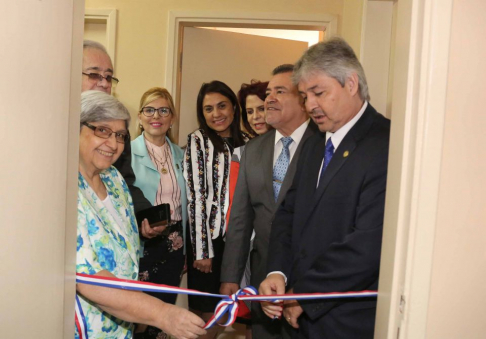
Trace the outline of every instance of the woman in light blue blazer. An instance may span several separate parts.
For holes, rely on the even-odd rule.
[[[141,98],[138,118],[140,135],[131,142],[132,167],[136,177],[134,185],[140,188],[145,196],[154,206],[164,203],[170,204],[171,216],[171,224],[156,236],[145,241],[143,255],[140,261],[139,280],[174,286],[179,286],[185,261],[185,231],[187,219],[187,204],[186,187],[182,171],[182,165],[184,153],[180,147],[173,143],[170,131],[176,116],[173,100],[167,89],[155,87],[145,92]],[[135,338],[157,338],[160,333],[159,329],[152,327],[139,327],[136,334]],[[176,294],[167,294],[155,293],[151,294],[165,302],[175,304]],[[142,227],[147,227],[148,221],[144,219]]]

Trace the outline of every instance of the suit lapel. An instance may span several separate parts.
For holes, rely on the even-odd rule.
[[[265,190],[267,192],[269,201],[274,201],[273,184],[273,164],[275,144],[275,130],[272,130],[265,135],[259,137],[266,137],[266,141],[262,142],[261,157],[261,164],[263,171]]]
[[[314,192],[313,197],[303,224],[305,225],[312,212],[316,207],[333,178],[338,174],[343,165],[353,157],[353,153],[361,140],[366,136],[373,122],[375,114],[378,114],[368,102],[368,106],[364,113],[357,122],[346,135],[335,152],[319,183],[319,186],[315,189],[313,191],[309,189],[307,192]],[[314,154],[321,153],[320,157],[315,156],[316,161],[319,163],[318,168],[320,168],[325,148],[325,136],[323,140],[318,143]],[[311,168],[315,170],[316,164],[313,160]],[[320,175],[319,170],[318,172],[313,174]],[[317,183],[313,180],[309,180],[314,182],[315,185]]]
[[[313,121],[311,120],[304,133],[301,139],[287,170],[284,180],[281,187],[277,201],[277,207],[281,204],[285,197],[288,190],[292,184],[301,150],[306,139],[313,135],[317,129],[317,127]],[[272,186],[272,193],[273,191],[273,184]]]
[[[320,181],[314,196],[313,200],[315,205],[317,203],[329,184],[332,179],[339,171],[344,164],[349,158],[352,154],[356,146],[356,142],[353,138],[349,138],[345,137],[334,154],[331,161],[325,171]],[[344,156],[343,152],[347,152],[347,156]],[[322,163],[322,157],[321,160]]]
[[[146,167],[157,172],[158,172],[150,157],[144,140],[143,133],[142,133],[141,137],[137,138],[135,143],[132,144],[132,150],[135,155],[141,157],[141,164]]]
[[[154,165],[149,155],[147,153],[147,155],[142,157],[142,159],[141,164],[148,168],[157,172],[157,170]]]

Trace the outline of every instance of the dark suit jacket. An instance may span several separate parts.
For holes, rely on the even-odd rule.
[[[250,247],[250,242],[252,231],[256,233],[251,254],[251,284],[257,288],[267,275],[266,266],[271,224],[278,205],[282,202],[286,192],[291,185],[299,155],[305,140],[311,136],[318,130],[316,124],[310,121],[289,166],[276,203],[274,199],[273,188],[273,166],[275,139],[275,129],[252,140],[247,144],[241,158],[239,172],[226,237],[226,242],[221,273],[221,281],[239,283],[244,273]],[[258,302],[253,304],[259,308]],[[256,316],[252,314],[252,322]]]
[[[152,205],[145,197],[142,192],[138,187],[134,186],[135,179],[135,175],[131,166],[131,144],[129,140],[125,142],[124,152],[120,156],[118,160],[114,164],[115,168],[120,172],[127,184],[131,194],[134,206],[135,213],[136,212],[152,207]]]
[[[325,148],[325,133],[318,133],[308,140],[303,147],[294,181],[277,213],[273,222],[270,240],[268,271],[282,271],[288,278],[288,287],[293,288],[295,293],[377,290],[378,281],[385,197],[390,125],[389,120],[378,113],[369,105],[362,116],[345,137],[335,152],[317,188],[317,180]],[[300,301],[305,313],[300,318],[299,338],[373,338],[374,321],[376,309],[376,300],[349,300],[345,301]]]

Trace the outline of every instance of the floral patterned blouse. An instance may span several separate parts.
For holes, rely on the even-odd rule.
[[[117,278],[134,280],[138,279],[138,268],[140,246],[138,230],[134,215],[132,199],[129,193],[128,187],[120,174],[114,167],[101,171],[100,176],[107,190],[108,196],[124,225],[119,225],[104,205],[102,201],[90,187],[81,174],[78,175],[78,213],[77,236],[77,261],[76,272],[93,275],[102,270],[106,270],[114,274]],[[88,338],[106,339],[111,338],[133,338],[133,325],[129,323],[116,318],[103,311],[87,299],[78,294],[87,327]],[[74,338],[79,338],[77,331]]]
[[[214,258],[212,240],[224,235],[226,220],[225,216],[229,205],[229,180],[231,152],[225,143],[225,151],[216,153],[213,144],[203,130],[197,130],[188,136],[188,141],[185,153],[184,168],[188,199],[188,211],[191,241],[195,260]]]

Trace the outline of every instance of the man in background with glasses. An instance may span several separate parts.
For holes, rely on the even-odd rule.
[[[111,59],[103,45],[95,41],[85,40],[83,44],[82,86],[82,92],[90,90],[97,90],[111,94],[112,88],[120,81],[113,76],[114,72]],[[128,186],[133,200],[135,211],[136,212],[152,207],[152,205],[144,196],[141,190],[132,184],[135,182],[135,175],[131,166],[131,155],[130,136],[125,139],[124,146],[124,151],[114,165],[122,175]],[[157,235],[158,228],[148,229],[142,234],[149,238]]]
[[[97,42],[88,40],[85,40],[83,44],[83,49],[82,92],[89,90],[96,90],[105,92],[111,94],[112,87],[115,87],[119,80],[113,76],[113,68],[111,60],[104,46]]]

